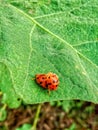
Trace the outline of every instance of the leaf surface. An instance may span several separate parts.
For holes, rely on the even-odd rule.
[[[77,0],[72,6],[69,1],[69,4],[63,1],[63,6],[65,3],[64,9],[62,10],[58,8],[55,10],[49,6],[48,8],[52,9],[45,14],[43,12],[38,14],[34,18],[30,16],[22,10],[16,6],[6,3],[1,4],[1,25],[0,23],[1,29],[0,56],[0,89],[4,94],[3,98],[3,102],[8,104],[11,107],[18,107],[22,100],[27,104],[31,104],[59,100],[78,99],[98,103],[98,39],[97,41],[98,35],[98,17],[97,13],[98,11],[97,0],[92,5],[92,0],[89,0],[89,4],[84,0],[84,3],[77,4]],[[47,94],[47,90],[45,90],[36,84],[35,80],[32,80],[36,74],[41,73],[46,73],[51,72],[55,73],[59,76],[60,84],[57,90],[50,93],[50,95]],[[53,3],[49,4],[53,7]],[[41,9],[40,4],[38,10]]]

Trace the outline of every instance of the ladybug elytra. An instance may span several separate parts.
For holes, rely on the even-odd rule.
[[[49,90],[49,91],[52,90],[56,90],[59,84],[59,80],[57,75],[51,72],[50,72],[46,74],[36,74],[35,79],[36,77],[36,82],[42,87]]]

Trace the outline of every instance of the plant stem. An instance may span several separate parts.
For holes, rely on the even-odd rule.
[[[41,105],[43,104],[39,104],[37,108],[37,109],[35,117],[32,128],[30,129],[32,130],[36,130],[37,123],[38,121],[41,108]]]
[[[2,108],[4,111],[6,109],[7,105],[8,104],[4,104]]]
[[[1,97],[2,93],[0,90],[0,95]]]

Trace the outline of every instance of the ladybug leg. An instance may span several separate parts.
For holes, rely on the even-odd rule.
[[[32,78],[32,80],[35,80],[37,78]],[[33,77],[31,76],[33,75],[29,74],[30,77]]]
[[[50,90],[48,88],[48,95],[50,95]]]
[[[35,80],[35,78],[32,78],[32,80]]]

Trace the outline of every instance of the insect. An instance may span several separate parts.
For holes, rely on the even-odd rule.
[[[57,75],[51,72],[50,72],[46,74],[36,74],[35,78],[37,83],[42,87],[46,89],[48,89],[48,91],[52,90],[56,90],[59,84],[59,80]]]

